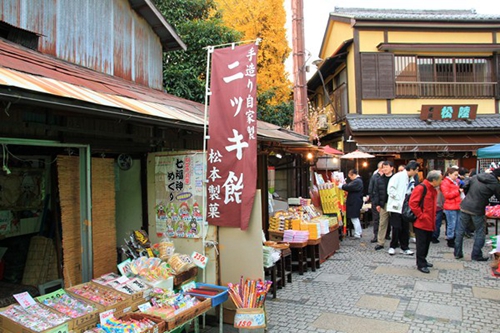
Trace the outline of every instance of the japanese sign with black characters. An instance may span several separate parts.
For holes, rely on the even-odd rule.
[[[248,44],[239,46],[218,49],[213,52],[210,90],[209,127],[209,136],[207,154],[207,220],[209,224],[227,227],[238,227],[245,231],[248,226],[256,189],[257,165],[257,103],[256,99],[257,49],[257,44]]]

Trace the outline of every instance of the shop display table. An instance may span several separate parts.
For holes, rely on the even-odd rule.
[[[321,238],[317,238],[319,239],[309,239],[307,243],[307,259],[306,259],[313,272],[316,271],[316,268],[320,269],[320,253],[319,246],[321,243]]]
[[[283,240],[284,232],[282,231],[270,231],[270,230],[268,231],[269,235],[269,240],[272,241],[281,241]]]
[[[278,267],[278,273],[281,277],[281,282],[283,287],[286,286],[286,283],[292,283],[292,255],[290,248],[285,249],[281,250],[281,256],[280,263],[281,263]]]
[[[281,262],[281,259],[273,265],[269,267],[264,267],[264,272],[265,278],[271,280],[272,282],[271,288],[273,296],[273,298],[277,298],[277,293],[278,285],[281,284],[282,279],[281,276],[278,276],[277,271],[277,265],[281,265],[280,260]]]
[[[320,262],[322,263],[329,257],[333,255],[336,251],[340,249],[339,233],[339,229],[338,225],[330,228],[330,233],[322,235],[322,240],[319,246],[319,252]]]
[[[308,243],[307,241],[303,242],[290,242],[290,248],[292,252],[292,268],[297,267],[299,272],[299,275],[303,275],[304,272],[307,271],[307,263],[306,250]]]

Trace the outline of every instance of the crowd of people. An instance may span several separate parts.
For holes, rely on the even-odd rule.
[[[392,161],[381,161],[369,180],[368,195],[365,199],[371,201],[374,238],[370,241],[376,244],[374,249],[378,251],[384,249],[389,240],[388,255],[395,255],[398,248],[403,255],[415,255],[409,247],[410,240],[416,243],[416,266],[421,273],[429,273],[433,264],[427,261],[427,257],[431,243],[439,243],[441,226],[444,218],[446,225],[445,239],[448,247],[453,249],[455,258],[459,260],[463,258],[463,237],[474,237],[474,243],[470,259],[477,261],[487,261],[488,257],[483,254],[486,227],[485,210],[491,197],[495,196],[500,202],[500,168],[485,171],[479,174],[457,166],[450,167],[443,173],[439,170],[430,170],[423,180],[419,179],[420,164],[413,160],[404,166],[399,166],[397,173]],[[362,230],[360,222],[360,212],[363,201],[363,183],[356,169],[351,169],[348,174],[350,182],[339,187],[348,192],[346,204],[346,217],[351,221],[354,228],[354,238],[358,239],[362,237]],[[412,219],[402,212],[406,205],[414,214]]]

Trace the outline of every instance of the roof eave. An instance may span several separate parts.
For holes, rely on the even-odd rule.
[[[187,50],[187,46],[185,44],[177,34],[174,29],[165,19],[153,3],[149,0],[129,0],[131,7],[150,24],[153,30],[158,36],[165,51]]]

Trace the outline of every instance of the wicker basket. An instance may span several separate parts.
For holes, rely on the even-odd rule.
[[[182,284],[195,280],[197,276],[198,272],[198,266],[194,266],[189,269],[183,272],[176,275],[175,274],[174,281],[174,288],[179,288]]]
[[[278,250],[283,250],[289,248],[289,243],[285,242],[265,241],[267,242],[264,242],[264,245],[270,247],[274,248]]]

